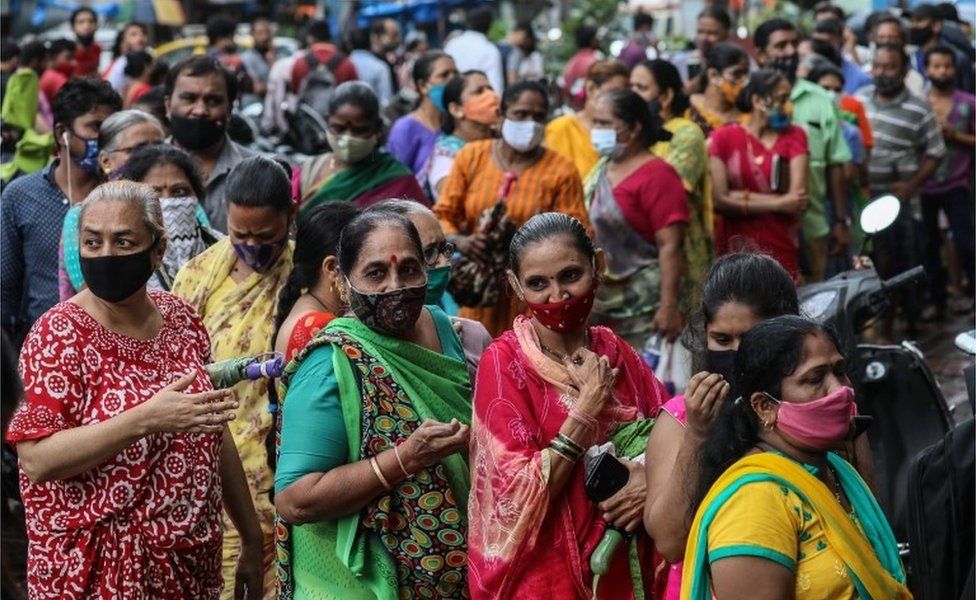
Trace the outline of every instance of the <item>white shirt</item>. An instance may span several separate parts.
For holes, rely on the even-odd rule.
[[[377,96],[381,108],[386,107],[393,95],[393,89],[392,72],[388,64],[367,50],[358,49],[352,51],[349,56],[356,69],[359,78],[373,89]]]
[[[479,32],[468,30],[454,38],[446,44],[443,50],[454,59],[458,71],[462,73],[469,70],[479,70],[484,72],[495,91],[500,94],[503,92],[505,79],[500,50],[483,34]]]

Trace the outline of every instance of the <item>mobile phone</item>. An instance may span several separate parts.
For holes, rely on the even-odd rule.
[[[771,177],[771,187],[774,193],[786,193],[788,186],[785,181],[786,177],[783,168],[786,162],[781,155],[774,155],[772,160]]]
[[[687,65],[688,79],[694,79],[700,74],[702,70],[702,66],[699,62],[695,61],[696,62],[689,62]]]
[[[585,482],[586,495],[594,502],[601,502],[611,497],[626,485],[630,476],[629,470],[614,456],[608,452],[604,452],[586,463]]]

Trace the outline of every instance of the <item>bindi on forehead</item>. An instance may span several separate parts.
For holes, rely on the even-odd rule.
[[[390,259],[391,264],[395,266],[398,262],[398,258],[396,254],[391,254]]]

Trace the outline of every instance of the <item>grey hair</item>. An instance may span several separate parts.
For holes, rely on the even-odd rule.
[[[81,205],[78,221],[80,231],[86,211],[93,205],[101,202],[110,201],[122,202],[138,206],[144,224],[149,230],[155,239],[161,240],[166,238],[166,231],[158,195],[152,187],[146,184],[125,180],[118,180],[105,183],[95,188],[86,198]]]
[[[394,198],[392,199],[387,199],[372,205],[367,209],[369,212],[380,211],[392,212],[407,217],[414,214],[422,214],[434,216],[433,211],[428,207],[414,200],[406,198]]]
[[[122,134],[131,127],[144,123],[150,123],[159,128],[160,132],[164,133],[163,126],[157,118],[147,112],[136,109],[130,109],[111,114],[100,126],[98,139],[100,150],[110,153],[116,149]]]
[[[835,66],[827,58],[815,53],[810,53],[799,62],[799,70],[808,72],[808,73],[820,68],[824,68],[830,66]]]

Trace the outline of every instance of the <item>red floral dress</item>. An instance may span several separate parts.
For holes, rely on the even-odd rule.
[[[28,585],[31,598],[217,598],[221,590],[221,492],[219,470],[220,434],[151,434],[137,441],[97,468],[76,477],[34,484],[20,470],[20,482],[26,513],[29,542]],[[21,353],[20,370],[26,396],[11,421],[7,440],[13,443],[41,439],[65,429],[103,422],[148,400],[159,390],[193,368],[199,372],[210,357],[210,341],[203,324],[188,305],[169,293],[149,292],[163,317],[164,324],[154,340],[138,340],[106,330],[77,305],[65,301],[47,312],[34,324]],[[213,389],[209,379],[200,375],[187,391],[198,392]]]

